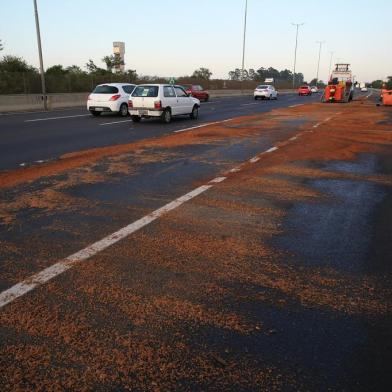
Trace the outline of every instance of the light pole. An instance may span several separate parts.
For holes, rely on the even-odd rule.
[[[245,0],[245,9],[244,22],[243,41],[243,46],[242,61],[241,80],[241,94],[243,94],[243,89],[244,71],[245,53],[246,36],[247,18],[247,6],[248,0]]]
[[[295,84],[296,68],[297,49],[298,43],[298,36],[299,26],[301,26],[305,23],[292,23],[292,25],[296,26],[296,33],[295,50],[294,61],[293,78],[293,89],[295,88]]]
[[[317,41],[315,42],[319,44],[319,49],[318,62],[317,69],[316,82],[316,86],[317,86],[319,78],[319,70],[321,54],[321,50],[322,46],[325,42],[326,41]]]
[[[332,61],[334,52],[332,50],[330,53],[330,58],[329,69],[328,80],[329,80],[331,73]]]
[[[37,4],[37,0],[33,0],[34,2],[35,19],[37,36],[38,48],[39,53],[40,69],[41,79],[42,93],[43,99],[44,109],[47,110],[46,91],[45,78],[43,62],[42,51],[40,32],[39,20],[38,13]]]

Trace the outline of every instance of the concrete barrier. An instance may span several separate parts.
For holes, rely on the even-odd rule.
[[[0,95],[0,113],[3,113],[17,111],[36,111],[43,110],[44,107],[43,102],[43,98],[41,94],[19,94],[17,95]],[[86,104],[89,93],[69,93],[47,94],[47,102],[49,110],[61,108],[78,107],[85,106]],[[253,94],[253,90],[245,90],[242,92],[239,90],[209,90],[210,96],[212,98],[245,95],[249,96]],[[291,90],[279,90],[279,93],[284,94]]]

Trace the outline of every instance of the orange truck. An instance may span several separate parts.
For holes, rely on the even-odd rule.
[[[383,105],[388,106],[392,106],[392,90],[383,89],[382,92],[382,99]]]
[[[352,73],[349,67],[351,64],[336,64],[334,69],[330,77],[330,79],[322,97],[322,102],[331,102],[329,103],[338,102],[348,102],[353,99],[354,91],[353,83],[352,78]]]

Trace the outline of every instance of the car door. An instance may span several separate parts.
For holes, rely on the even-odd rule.
[[[182,87],[178,86],[174,86],[174,88],[177,98],[177,106],[179,113],[177,114],[188,114],[192,112],[193,106],[194,105],[193,101],[191,97],[188,97],[188,95]]]
[[[179,109],[177,97],[175,92],[173,86],[164,86],[163,89],[163,107],[165,108],[170,106],[172,115],[176,115],[180,114]]]

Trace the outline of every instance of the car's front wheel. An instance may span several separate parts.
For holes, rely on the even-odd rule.
[[[91,111],[91,114],[95,117],[97,117],[101,115],[101,112],[95,111]]]
[[[141,121],[141,117],[136,115],[132,115],[131,118],[133,122],[138,123]]]
[[[258,96],[255,96],[254,99],[257,100],[258,100]]]
[[[199,109],[197,105],[194,105],[194,106],[190,115],[190,118],[193,119],[197,119],[199,114]]]
[[[121,104],[119,114],[121,115],[119,116],[126,117],[128,114],[128,105],[126,103],[122,103],[124,104]]]
[[[169,109],[165,109],[161,116],[161,121],[164,123],[169,124],[171,121],[172,117],[171,110]]]

